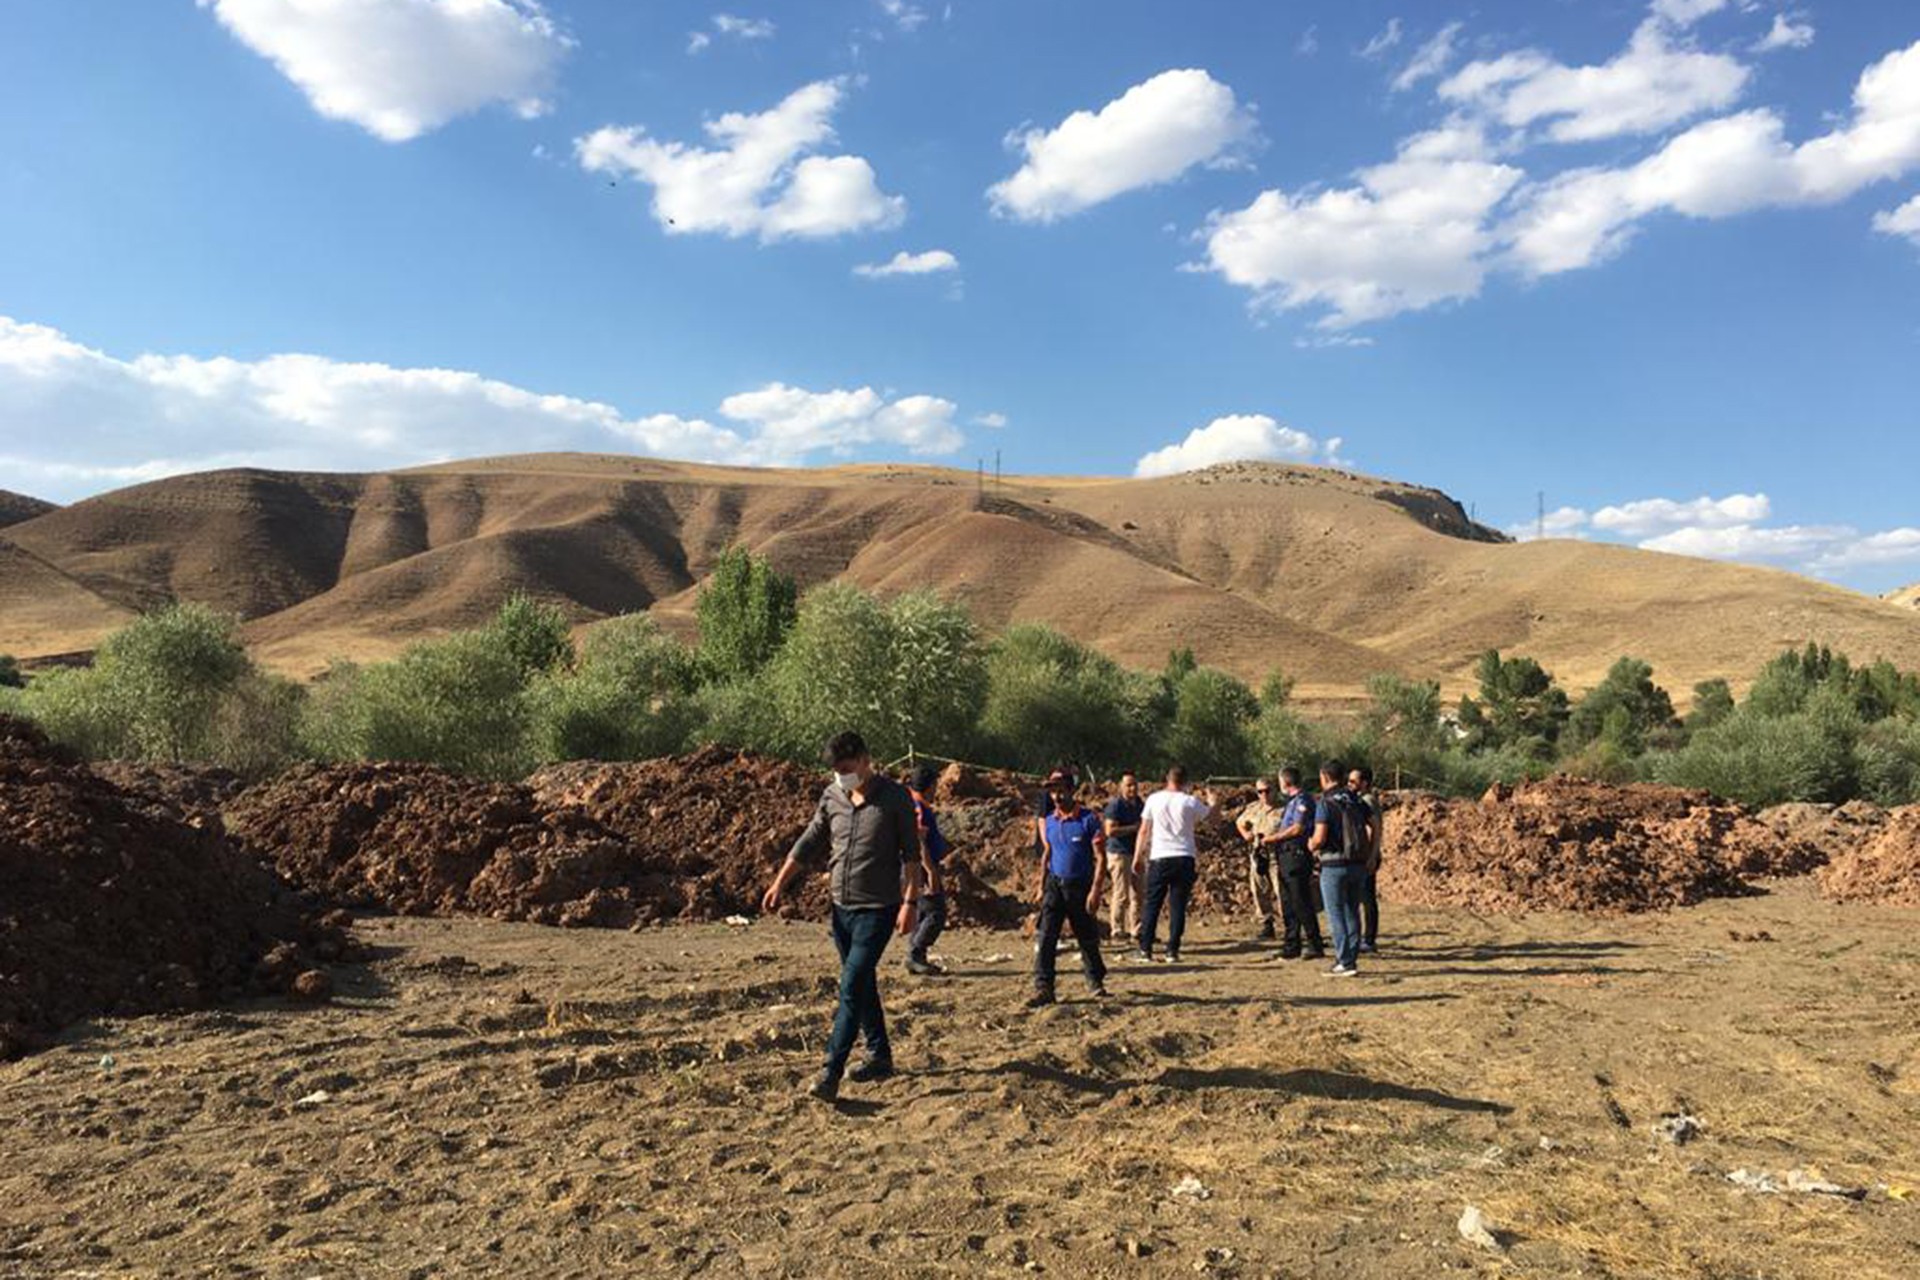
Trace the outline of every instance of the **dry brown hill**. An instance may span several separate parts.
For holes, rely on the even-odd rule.
[[[0,489],[0,530],[55,509],[55,504],[28,495]]]
[[[1911,609],[1920,610],[1920,584],[1915,584],[1887,593],[1884,598],[1891,603]]]
[[[106,494],[14,525],[0,559],[0,649],[28,656],[84,649],[136,610],[171,598],[203,601],[241,613],[258,654],[277,668],[309,675],[334,657],[382,657],[415,638],[484,619],[514,589],[557,601],[582,622],[647,607],[686,631],[698,584],[723,548],[742,542],[809,585],[838,578],[887,593],[925,585],[965,601],[989,629],[1027,620],[1047,621],[1133,664],[1158,665],[1176,644],[1252,679],[1276,667],[1298,677],[1303,698],[1350,698],[1379,670],[1441,679],[1451,693],[1464,688],[1474,655],[1489,646],[1532,653],[1574,687],[1592,682],[1621,653],[1645,657],[1678,695],[1708,676],[1746,677],[1779,648],[1813,640],[1920,668],[1920,622],[1910,610],[1786,573],[1579,542],[1511,543],[1471,522],[1443,493],[1330,469],[1237,463],[1168,479],[1015,478],[981,493],[971,473],[904,465],[782,470],[702,466],[621,456],[529,454],[363,476],[227,471],[171,478]]]

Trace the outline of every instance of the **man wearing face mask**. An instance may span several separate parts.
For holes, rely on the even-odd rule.
[[[763,898],[763,909],[770,913],[779,908],[785,889],[804,864],[827,853],[832,905],[831,933],[841,960],[838,1001],[824,1067],[809,1087],[810,1095],[827,1102],[835,1101],[856,1037],[865,1039],[866,1058],[849,1073],[856,1082],[878,1082],[896,1073],[877,984],[877,971],[891,928],[905,934],[912,926],[920,889],[921,847],[913,800],[906,788],[876,771],[861,735],[848,731],[833,738],[825,752],[835,777],[822,793],[811,822],[796,841]]]
[[[1035,1009],[1055,1002],[1056,946],[1064,923],[1070,926],[1080,950],[1083,972],[1092,996],[1105,999],[1105,965],[1100,952],[1096,916],[1105,879],[1105,836],[1101,817],[1078,802],[1074,774],[1058,768],[1046,779],[1053,810],[1041,823],[1041,836],[1045,851],[1040,868],[1042,884],[1034,976],[1034,991],[1026,1006]]]

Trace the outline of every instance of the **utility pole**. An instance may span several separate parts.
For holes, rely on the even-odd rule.
[[[1546,509],[1544,490],[1537,491],[1537,504],[1536,537],[1540,539],[1544,539]]]
[[[1001,450],[996,447],[995,462],[995,474],[996,496],[1000,496],[1002,491],[1001,454]]]
[[[985,505],[984,482],[984,459],[977,459],[977,510],[984,510]]]

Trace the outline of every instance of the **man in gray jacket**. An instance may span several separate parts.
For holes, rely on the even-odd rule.
[[[786,887],[803,865],[827,854],[832,904],[831,932],[841,960],[838,1001],[825,1064],[807,1092],[824,1101],[835,1101],[857,1035],[865,1040],[866,1058],[850,1072],[856,1082],[874,1082],[895,1074],[877,982],[877,971],[891,929],[906,933],[911,927],[920,886],[921,842],[912,798],[906,787],[876,771],[862,736],[848,731],[833,738],[825,753],[836,779],[824,789],[810,824],[796,841],[762,900],[769,914],[779,907]]]

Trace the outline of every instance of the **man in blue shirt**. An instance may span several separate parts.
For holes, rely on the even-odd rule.
[[[920,836],[925,887],[920,897],[906,965],[908,972],[920,976],[944,976],[945,971],[929,959],[929,951],[944,930],[947,912],[947,900],[940,866],[950,846],[939,827],[937,816],[929,801],[937,776],[931,765],[921,765],[915,770],[908,783]]]
[[[1330,759],[1321,768],[1322,795],[1316,807],[1315,824],[1308,848],[1320,858],[1322,895],[1328,915],[1336,957],[1330,976],[1344,977],[1356,975],[1361,933],[1358,909],[1362,879],[1372,855],[1373,823],[1369,810],[1349,788],[1344,763]]]
[[[1307,847],[1313,829],[1316,806],[1315,797],[1302,788],[1300,770],[1290,766],[1280,771],[1280,780],[1285,799],[1276,840],[1284,928],[1280,954],[1281,959],[1319,959],[1325,954],[1312,885],[1313,858]]]
[[[1130,771],[1121,775],[1118,793],[1108,801],[1103,815],[1108,876],[1109,923],[1111,936],[1116,939],[1133,937],[1139,932],[1141,898],[1139,882],[1133,868],[1135,844],[1140,828],[1144,804],[1136,775]]]
[[[1105,879],[1105,836],[1101,816],[1081,806],[1075,794],[1076,780],[1071,773],[1057,768],[1046,780],[1053,809],[1039,824],[1043,853],[1040,869],[1042,882],[1034,975],[1034,991],[1026,1006],[1033,1009],[1055,1002],[1056,949],[1063,923],[1070,925],[1080,950],[1083,971],[1092,996],[1105,999],[1105,965],[1101,954],[1095,917]]]

